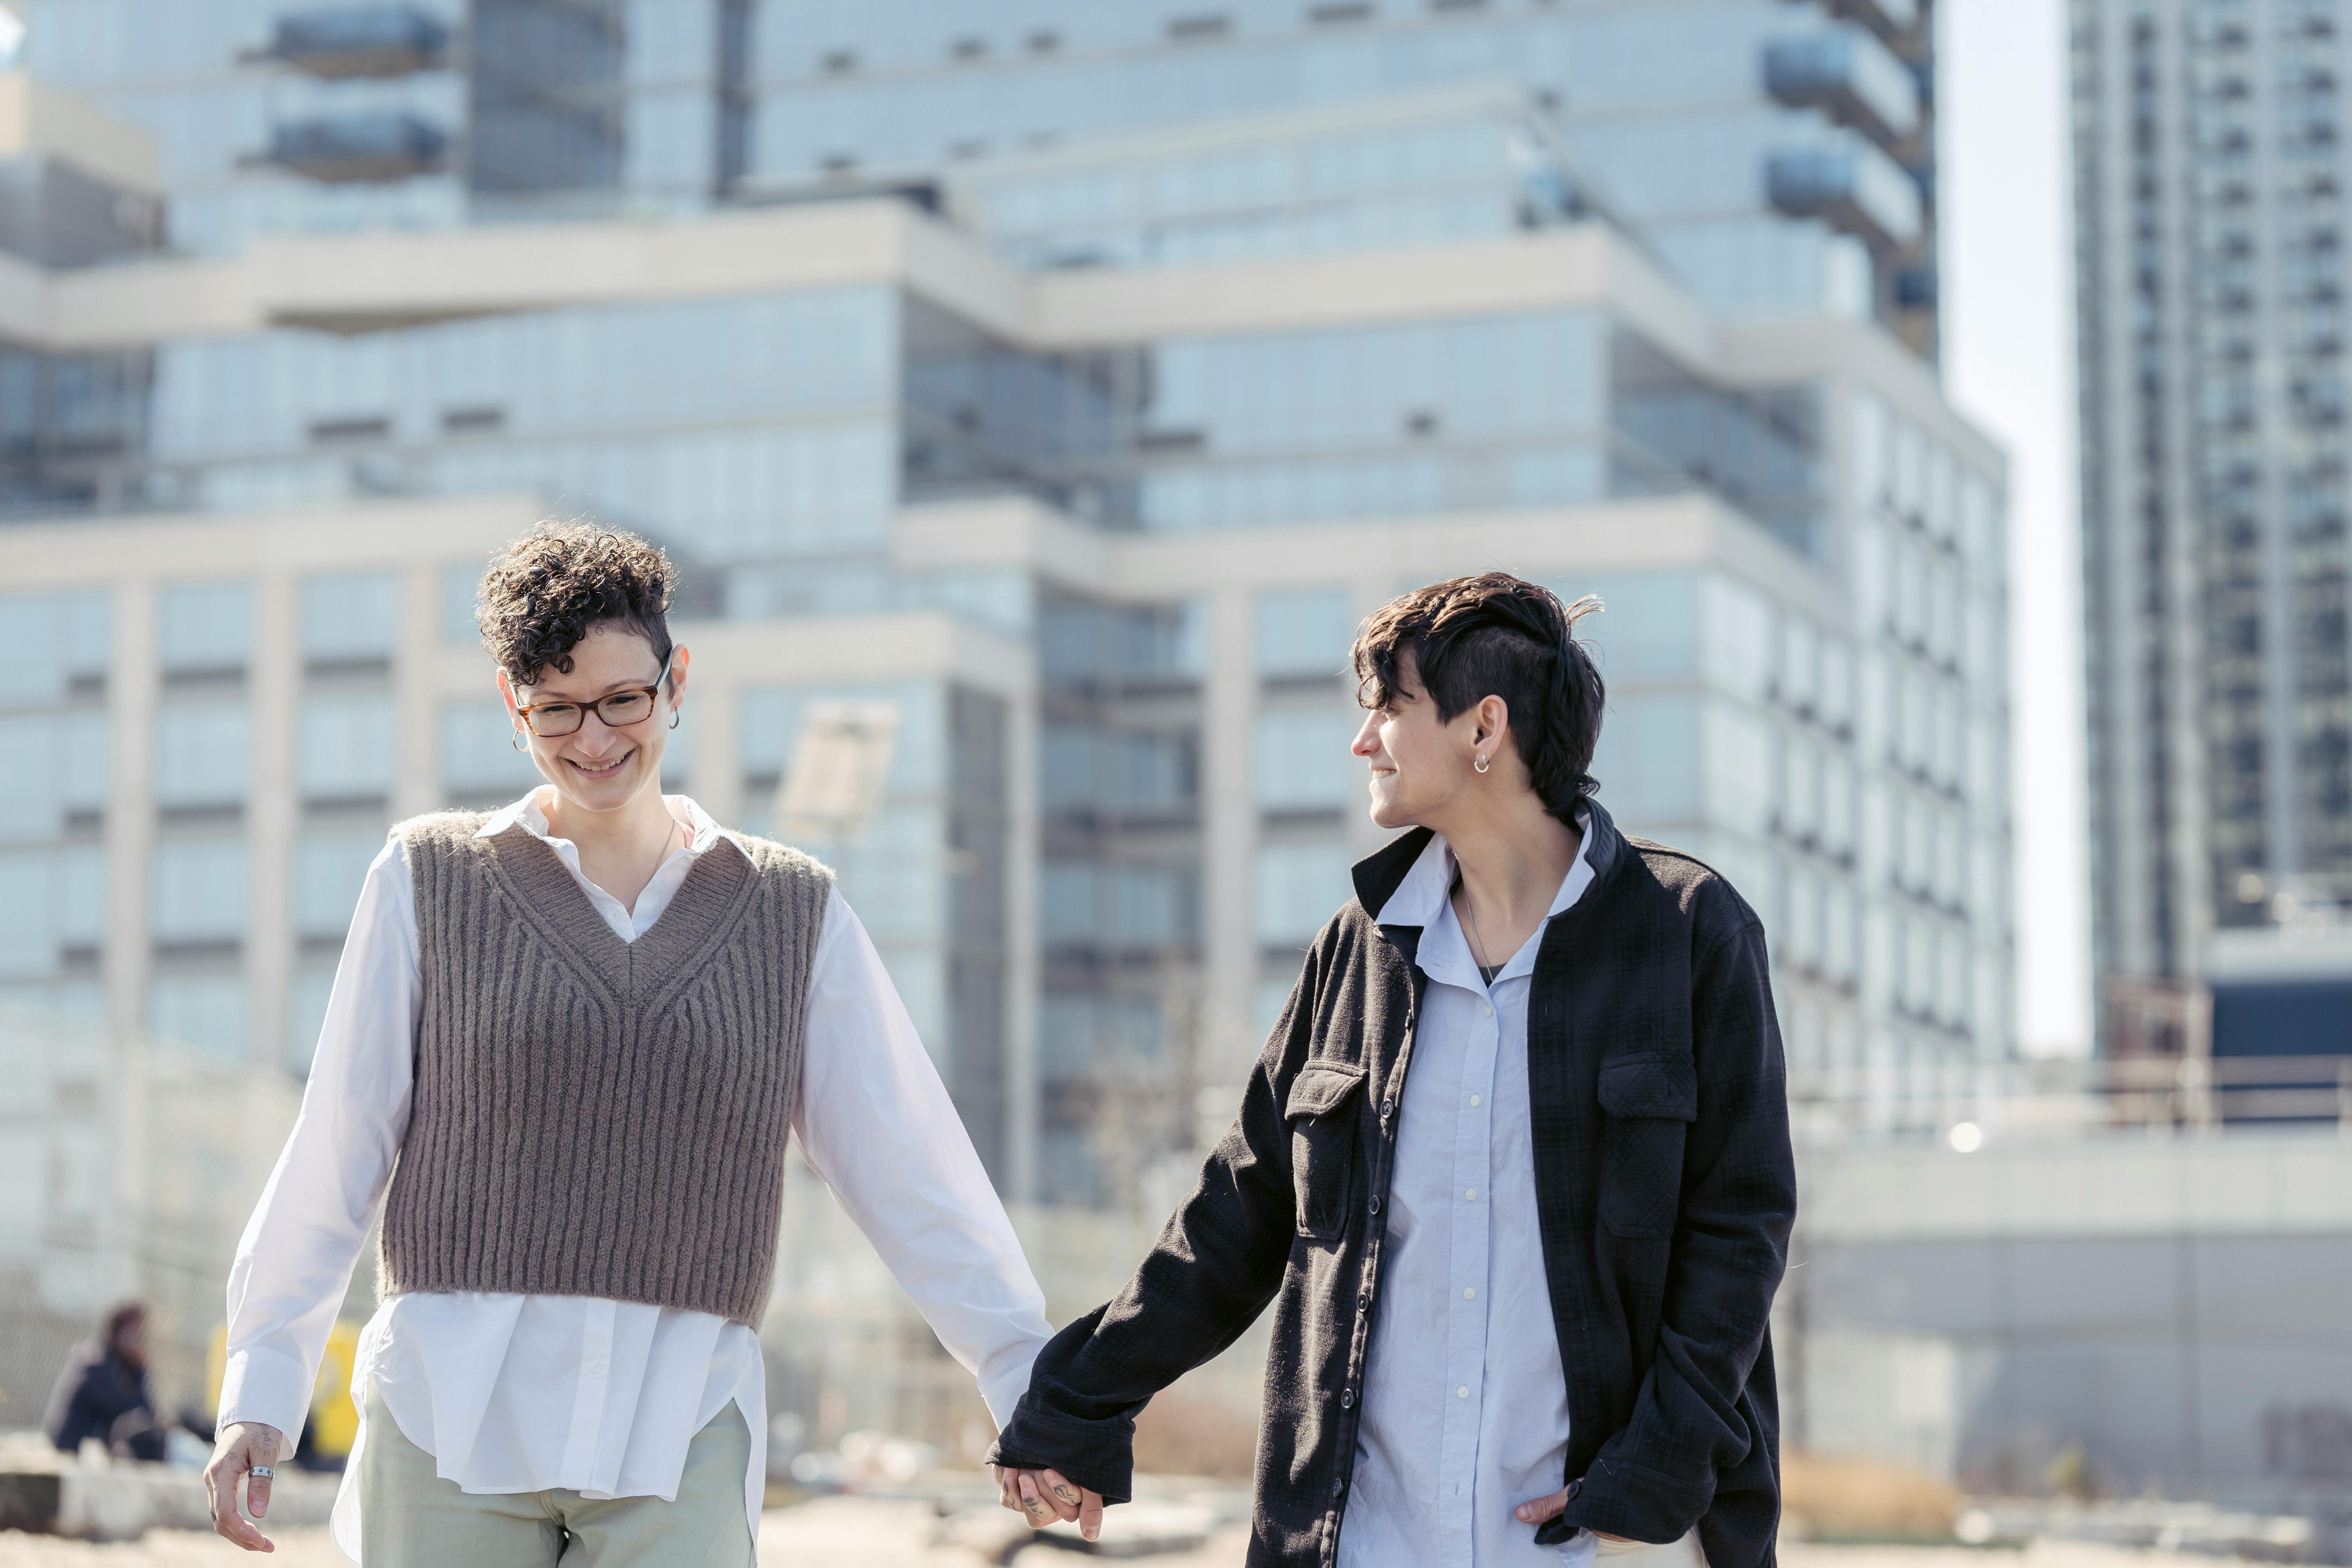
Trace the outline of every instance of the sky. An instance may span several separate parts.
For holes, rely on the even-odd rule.
[[[1940,172],[1945,379],[1952,401],[2006,447],[2010,459],[2012,773],[2020,1037],[2028,1055],[2084,1054],[2091,1037],[2083,654],[2076,471],[2065,16],[2063,0],[1946,0],[1939,11]]]

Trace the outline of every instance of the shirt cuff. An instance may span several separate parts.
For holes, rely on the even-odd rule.
[[[216,1423],[222,1427],[236,1422],[257,1422],[273,1427],[282,1435],[284,1455],[292,1453],[306,1422],[315,1379],[299,1361],[269,1349],[256,1347],[235,1352],[227,1357]]]
[[[1042,1343],[1020,1357],[1015,1364],[981,1384],[981,1393],[1000,1434],[1013,1417],[1020,1400],[1029,1390],[1034,1361]]]

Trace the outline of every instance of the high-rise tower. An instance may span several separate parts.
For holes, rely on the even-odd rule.
[[[2347,664],[2347,437],[2345,381],[2345,39],[2352,12],[2336,0],[2077,0],[2074,33],[2083,488],[2094,831],[2095,963],[2105,985],[2105,1034],[2116,1049],[2180,1048],[2203,1029],[2189,996],[2212,979],[2221,1047],[2300,1049],[2325,1045],[2292,1020],[2342,964],[2313,930],[2352,906],[2352,666]]]

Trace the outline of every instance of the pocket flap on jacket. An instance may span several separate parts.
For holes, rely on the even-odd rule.
[[[1698,1105],[1695,1068],[1688,1058],[1667,1056],[1643,1056],[1603,1061],[1600,1070],[1599,1097],[1603,1109],[1612,1116],[1630,1119],[1651,1118],[1694,1121]]]
[[[1360,1064],[1311,1060],[1301,1068],[1288,1094],[1285,1112],[1286,1118],[1321,1117],[1339,1107],[1365,1079],[1365,1068]]]

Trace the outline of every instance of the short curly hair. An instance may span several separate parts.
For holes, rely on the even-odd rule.
[[[566,675],[572,669],[572,651],[595,626],[609,626],[643,636],[666,671],[673,647],[665,618],[673,600],[677,573],[663,550],[635,534],[582,521],[541,522],[493,558],[480,583],[477,616],[485,647],[510,679],[522,686],[536,683],[550,668]]]

